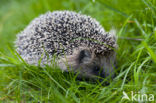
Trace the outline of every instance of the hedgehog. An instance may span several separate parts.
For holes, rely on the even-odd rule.
[[[43,14],[31,21],[29,25],[21,32],[17,34],[17,38],[15,44],[16,49],[19,54],[28,64],[33,65],[39,65],[39,61],[42,66],[51,64],[52,58],[57,57],[56,63],[62,71],[72,72],[77,73],[79,77],[93,78],[98,77],[102,77],[104,78],[109,76],[114,77],[114,67],[116,56],[116,52],[117,47],[115,31],[111,30],[110,32],[106,32],[99,22],[95,19],[90,16],[72,11],[63,10],[65,11],[54,11],[52,12],[48,11],[47,13]]]

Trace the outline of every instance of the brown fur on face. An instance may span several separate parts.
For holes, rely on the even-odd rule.
[[[106,55],[99,54],[95,54],[95,53],[92,49],[84,47],[80,47],[79,49],[75,49],[73,55],[65,56],[59,60],[58,64],[61,69],[65,71],[70,71],[79,72],[78,78],[79,77],[94,78],[98,76],[101,77],[106,77],[110,75],[111,75],[112,78],[114,75],[114,65],[116,52],[112,51]]]

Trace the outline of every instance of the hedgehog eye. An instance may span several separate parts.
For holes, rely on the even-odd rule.
[[[78,57],[78,62],[81,63],[86,63],[90,61],[91,59],[91,54],[89,50],[81,50]]]

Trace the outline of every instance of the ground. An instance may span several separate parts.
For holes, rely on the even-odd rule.
[[[118,103],[116,102],[126,103],[137,102],[142,94],[144,94],[148,97],[143,99],[144,102],[151,102],[156,103],[156,43],[156,1],[154,0],[85,0],[17,0],[1,0],[0,3],[0,79],[0,101],[4,103],[33,103],[41,102],[44,103],[111,103]],[[115,28],[117,30],[118,42],[119,47],[117,51],[117,57],[116,78],[111,81],[106,78],[101,82],[98,81],[94,83],[85,81],[80,81],[76,79],[76,76],[71,73],[67,74],[63,73],[58,68],[54,66],[41,68],[37,66],[31,66],[25,63],[16,52],[14,46],[14,42],[16,38],[16,34],[23,30],[27,26],[31,20],[39,15],[48,11],[53,11],[56,10],[71,10],[92,16],[92,17],[97,19],[108,32],[111,28]],[[125,92],[130,99],[122,99]],[[106,85],[102,82],[110,82]],[[137,95],[135,99],[133,99],[133,95]],[[155,97],[152,99],[151,94]]]

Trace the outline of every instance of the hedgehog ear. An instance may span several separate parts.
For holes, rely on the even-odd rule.
[[[77,58],[79,63],[89,63],[91,61],[92,55],[90,50],[86,49],[84,49],[80,50],[80,52],[78,54],[78,58]]]

